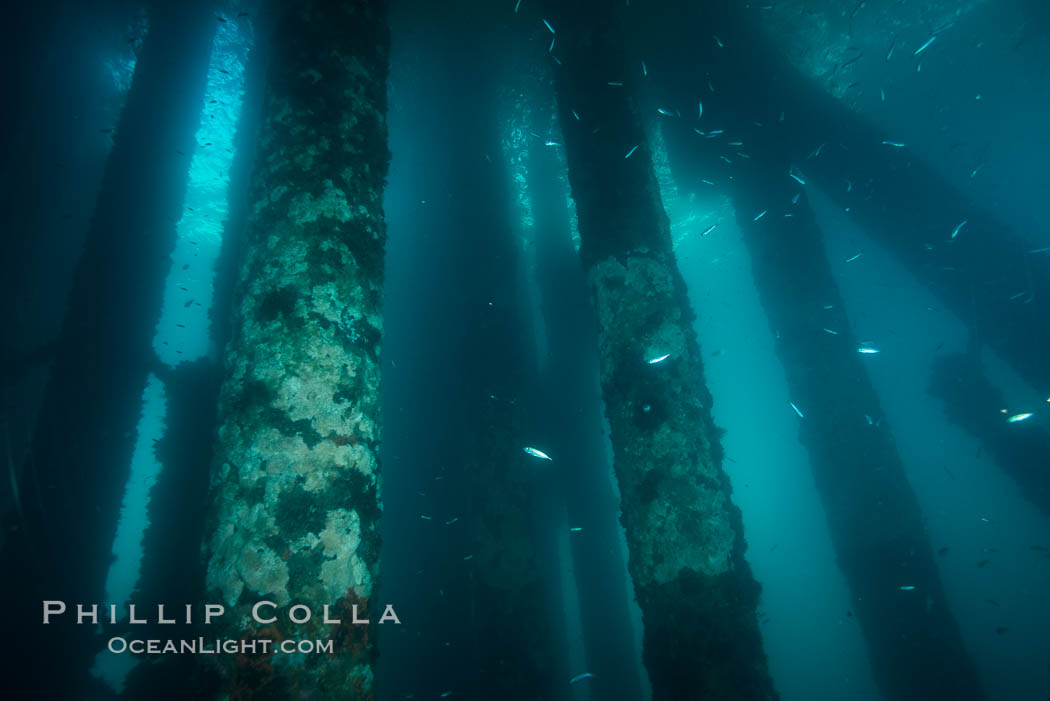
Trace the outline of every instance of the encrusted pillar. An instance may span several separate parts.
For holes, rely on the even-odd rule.
[[[582,8],[551,7],[549,20],[557,31],[555,78],[573,196],[576,202],[582,241],[581,253],[598,319],[601,384],[614,452],[614,467],[622,495],[622,518],[630,554],[629,568],[644,617],[644,659],[650,675],[654,699],[775,699],[755,615],[759,589],[743,556],[745,547],[739,510],[731,503],[729,481],[721,466],[720,436],[710,414],[710,400],[685,289],[673,255],[667,218],[662,208],[639,115],[632,98],[632,72],[620,58],[617,9],[610,7],[600,30]]]
[[[383,609],[372,603],[378,576],[378,519],[382,510],[379,475],[379,396],[383,261],[385,237],[382,195],[389,157],[385,119],[389,37],[383,0],[311,1],[285,3],[276,27],[253,182],[254,206],[237,296],[232,338],[226,350],[226,374],[220,400],[219,437],[212,477],[212,522],[205,544],[207,600],[226,604],[218,637],[332,641],[334,653],[218,655],[229,695],[265,693],[268,698],[372,699],[376,627]],[[252,606],[263,599],[277,604],[277,622],[264,626],[252,618]],[[287,609],[296,603],[310,607],[313,617],[305,624],[290,623]],[[341,624],[322,623],[324,605]]]

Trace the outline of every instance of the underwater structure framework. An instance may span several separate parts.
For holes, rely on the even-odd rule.
[[[877,132],[790,68],[750,13],[731,3],[652,2],[647,24],[633,25],[630,3],[550,2],[523,11],[540,14],[529,31],[501,26],[496,34],[517,57],[468,76],[475,103],[490,103],[449,139],[473,135],[488,164],[501,147],[493,123],[503,70],[549,62],[521,84],[548,88],[553,156],[529,154],[537,173],[564,169],[571,203],[534,214],[544,227],[578,233],[577,269],[528,270],[529,247],[568,257],[568,235],[557,245],[510,225],[511,208],[501,204],[476,217],[492,269],[453,281],[465,289],[493,274],[490,297],[462,303],[483,330],[448,345],[464,357],[443,366],[465,395],[452,410],[466,428],[453,456],[437,455],[434,481],[451,477],[461,511],[413,513],[412,523],[471,529],[448,569],[429,568],[444,546],[434,537],[416,575],[432,600],[450,608],[428,634],[469,672],[438,697],[588,700],[592,660],[613,658],[591,630],[603,614],[588,597],[581,558],[562,539],[589,510],[561,503],[575,489],[540,471],[562,460],[554,449],[576,416],[567,406],[544,413],[542,396],[571,401],[565,380],[515,334],[528,314],[510,298],[536,283],[545,309],[578,302],[585,315],[552,334],[556,353],[589,353],[610,452],[616,533],[602,541],[602,573],[622,563],[629,603],[603,591],[602,604],[629,608],[609,627],[609,648],[622,655],[636,614],[639,659],[624,660],[618,698],[771,701],[779,698],[760,624],[762,587],[748,561],[744,518],[734,499],[692,308],[661,194],[650,104],[689,103],[715,81],[722,89],[698,106],[734,124],[754,155],[723,179],[715,141],[695,139],[691,124],[664,128],[670,174],[684,191],[696,179],[716,179],[734,208],[761,307],[774,337],[832,544],[879,693],[887,699],[985,699],[978,670],[952,608],[920,503],[862,354],[879,352],[854,335],[813,205],[793,164],[804,161],[812,182],[834,183],[866,165],[861,194],[827,188],[866,225],[903,267],[957,315],[974,317],[969,354],[946,356],[934,369],[929,390],[951,419],[995,455],[1028,500],[1045,514],[1050,504],[1045,462],[1050,436],[1034,424],[1015,432],[996,411],[959,408],[1007,404],[980,366],[981,347],[993,348],[1036,386],[1050,376],[1033,346],[1048,333],[1045,270],[1029,270],[1032,305],[1003,303],[1014,259],[1027,255],[1021,239],[966,238],[955,248],[920,251],[902,233],[905,219],[948,230],[970,209],[954,189],[918,164],[905,166]],[[197,102],[211,20],[228,21],[196,3],[158,8],[97,203],[59,339],[43,351],[52,369],[29,456],[19,466],[7,455],[20,524],[5,540],[2,564],[25,575],[4,582],[5,594],[17,600],[105,601],[107,544],[116,526],[142,385],[155,376],[168,383],[169,435],[151,447],[161,462],[198,466],[158,484],[173,500],[144,538],[165,557],[147,563],[130,601],[145,607],[181,598],[226,612],[196,633],[235,641],[311,639],[329,646],[326,654],[288,655],[257,651],[137,665],[120,691],[105,688],[92,668],[110,636],[134,630],[128,621],[38,628],[39,606],[15,614],[33,642],[70,649],[64,658],[41,656],[12,645],[8,658],[39,682],[40,697],[272,699],[394,699],[380,659],[406,647],[398,615],[384,596],[384,491],[395,468],[400,489],[411,481],[383,455],[384,375],[398,368],[383,355],[388,214],[383,211],[391,160],[388,131],[392,9],[387,0],[298,0],[272,3],[266,61],[258,63],[260,104],[241,236],[226,244],[217,289],[218,357],[165,367],[149,345],[175,238],[168,180],[178,181],[179,158],[150,152],[158,132],[170,143],[188,142],[186,104]],[[471,192],[505,203],[517,182],[479,165]],[[635,74],[673,65],[697,66],[696,76],[667,80],[656,97]],[[985,259],[983,278],[945,274],[964,255]],[[1000,229],[994,215],[977,211],[964,220],[968,233]],[[831,133],[838,145],[819,161],[806,158],[808,144]],[[18,477],[28,474],[50,486],[19,499]],[[520,180],[555,199],[557,177]],[[132,158],[154,162],[156,178],[138,177]],[[813,116],[804,124],[774,116],[785,107]],[[919,196],[917,182],[938,193],[936,206]],[[691,37],[715,31],[717,41],[700,46]],[[494,17],[471,7],[479,29]],[[736,63],[729,47],[755,47]],[[184,521],[193,521],[168,542],[163,535]],[[421,497],[442,487],[412,483]],[[522,440],[531,431],[549,443]]]

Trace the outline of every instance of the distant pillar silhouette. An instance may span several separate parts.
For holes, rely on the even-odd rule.
[[[1,558],[3,598],[12,605],[7,625],[19,634],[7,636],[0,651],[11,672],[7,679],[8,695],[41,698],[71,698],[93,695],[93,686],[102,684],[88,673],[96,654],[105,649],[108,634],[68,616],[41,627],[40,601],[104,602],[106,580],[148,374],[158,366],[152,345],[175,240],[175,225],[183,200],[188,162],[179,150],[191,150],[199,119],[215,19],[203,4],[188,0],[182,3],[158,3],[149,12],[150,30],[144,42],[106,165],[83,251],[74,272],[67,308],[57,341],[44,350],[54,357],[32,441],[30,462],[23,473],[25,519],[18,532],[9,535]],[[61,656],[42,652],[61,649]]]
[[[981,442],[995,458],[995,462],[1018,486],[1020,495],[1034,505],[1046,516],[1050,516],[1050,471],[1046,467],[1050,459],[1050,432],[1034,421],[1009,423],[1001,408],[1009,405],[1002,392],[992,384],[985,374],[978,353],[968,352],[940,356],[934,363],[931,374],[929,393],[943,402],[946,417]]]
[[[949,608],[917,500],[909,484],[889,425],[883,420],[879,400],[865,368],[824,249],[823,238],[804,195],[792,206],[791,199],[800,189],[784,176],[789,164],[769,152],[777,148],[753,134],[751,165],[739,167],[730,187],[738,221],[751,257],[757,289],[771,326],[777,333],[776,349],[783,364],[792,399],[803,413],[799,429],[800,441],[806,446],[837,558],[850,589],[852,605],[867,641],[874,679],[887,698],[917,701],[934,697],[973,701],[983,699],[979,678]],[[767,214],[755,221],[756,214],[768,208]]]
[[[586,279],[569,231],[570,215],[564,195],[564,170],[554,151],[545,147],[529,150],[528,186],[533,198],[532,214],[536,223],[536,278],[546,333],[548,361],[537,386],[542,398],[544,427],[557,441],[560,462],[572,461],[573,469],[558,472],[564,491],[568,516],[573,525],[586,525],[587,538],[571,538],[582,627],[585,633],[587,668],[596,674],[588,683],[593,699],[643,699],[642,671],[637,663],[631,664],[637,653],[632,622],[627,614],[631,593],[628,588],[608,584],[622,578],[625,565],[617,520],[619,505],[615,487],[609,481],[601,404],[589,400],[598,388],[597,325],[590,303]]]

